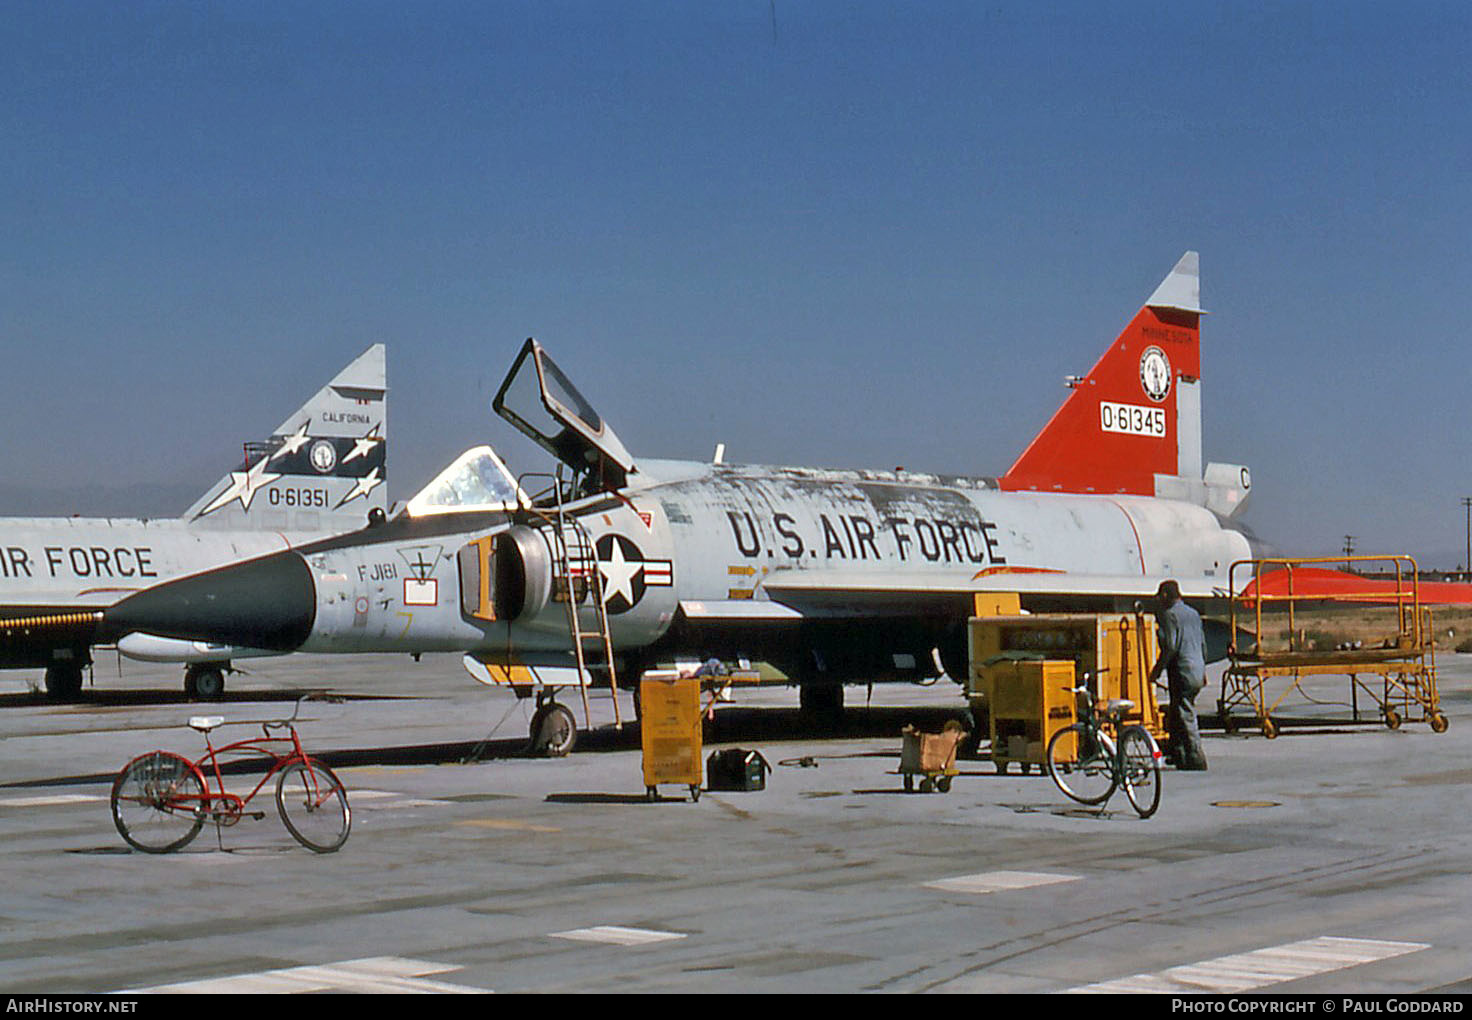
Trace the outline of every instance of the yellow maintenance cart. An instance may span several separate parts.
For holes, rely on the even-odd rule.
[[[640,684],[643,775],[647,798],[652,801],[659,799],[657,788],[658,784],[679,784],[688,786],[692,801],[698,801],[702,782],[702,710],[700,700],[701,679],[671,671],[649,671],[644,673]]]
[[[1233,733],[1240,723],[1232,710],[1248,706],[1264,736],[1275,738],[1281,725],[1272,716],[1294,692],[1312,702],[1301,685],[1306,676],[1348,676],[1352,720],[1360,723],[1359,694],[1365,694],[1375,703],[1379,718],[1391,730],[1408,721],[1427,721],[1434,732],[1445,732],[1449,723],[1439,707],[1431,611],[1420,602],[1417,564],[1410,556],[1361,556],[1344,558],[1258,559],[1233,562],[1230,575],[1232,633],[1239,636],[1229,651],[1230,666],[1224,675],[1218,709],[1225,730]],[[1311,637],[1304,623],[1308,612],[1372,607],[1382,607],[1386,634],[1339,644],[1338,648],[1318,647],[1328,639]],[[1326,568],[1341,563],[1361,572],[1354,585],[1336,584],[1343,576]],[[1269,687],[1282,685],[1270,703]]]
[[[1121,724],[1142,723],[1158,741],[1166,735],[1164,721],[1149,674],[1157,654],[1154,623],[1141,612],[1130,614],[1015,614],[976,616],[969,621],[969,661],[967,695],[979,727],[984,719],[991,738],[991,757],[998,771],[1005,774],[1011,762],[1019,762],[1024,773],[1046,767],[1046,748],[1052,734],[1076,722],[1075,695],[1069,692],[1084,677],[1097,703],[1109,699],[1129,699],[1134,705]]]

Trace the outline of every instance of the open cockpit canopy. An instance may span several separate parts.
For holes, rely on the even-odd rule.
[[[589,473],[597,488],[620,488],[634,468],[632,458],[608,425],[534,339],[527,340],[492,403],[495,412],[579,474]]]
[[[479,510],[510,510],[527,505],[527,500],[511,474],[490,446],[479,446],[466,451],[415,496],[407,505],[407,512],[412,516]]]

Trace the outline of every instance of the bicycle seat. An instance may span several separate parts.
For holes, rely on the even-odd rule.
[[[188,724],[190,727],[202,733],[207,733],[222,724],[224,721],[223,717],[208,717],[198,716],[189,718]]]
[[[1109,699],[1102,702],[1099,707],[1100,711],[1109,716],[1121,717],[1134,708],[1134,702],[1129,699]]]

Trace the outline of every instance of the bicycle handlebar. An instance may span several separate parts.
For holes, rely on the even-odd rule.
[[[263,731],[269,737],[272,730],[289,729],[294,729],[294,724],[298,717],[303,702],[326,696],[313,692],[298,695],[293,713],[288,719],[268,721],[262,723]]]

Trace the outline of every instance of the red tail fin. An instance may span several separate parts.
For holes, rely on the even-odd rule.
[[[1201,480],[1199,371],[1199,273],[1197,252],[1187,252],[1117,339],[1083,378],[1072,382],[1073,392],[998,483],[1005,490],[1156,494],[1155,475],[1182,475]]]

